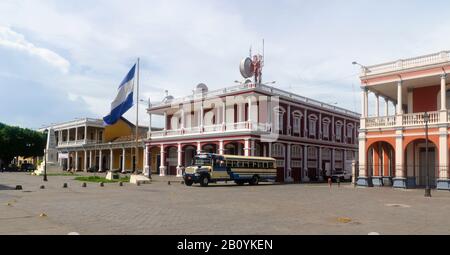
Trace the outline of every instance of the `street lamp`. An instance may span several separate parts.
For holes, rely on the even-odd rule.
[[[426,151],[425,159],[426,169],[426,180],[425,197],[431,197],[431,191],[429,183],[429,158],[428,138],[428,128],[429,116],[428,112],[425,112],[424,115],[425,129],[426,139],[425,137]]]
[[[369,73],[370,71],[367,67],[355,61],[352,62],[353,65],[357,65],[361,67],[364,71],[365,73]]]

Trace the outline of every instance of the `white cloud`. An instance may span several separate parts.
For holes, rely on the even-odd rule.
[[[1,46],[15,50],[22,51],[39,58],[43,60],[53,66],[59,69],[64,73],[68,72],[70,65],[69,61],[62,57],[56,53],[48,49],[35,46],[33,43],[27,41],[23,35],[14,31],[8,27],[0,26],[0,46]]]

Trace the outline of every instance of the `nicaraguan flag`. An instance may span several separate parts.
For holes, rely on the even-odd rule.
[[[111,111],[108,115],[103,118],[105,125],[112,125],[116,123],[124,113],[130,109],[133,105],[133,94],[135,70],[136,63],[131,69],[119,86],[117,96],[111,104]]]

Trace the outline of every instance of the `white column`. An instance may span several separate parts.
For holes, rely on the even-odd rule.
[[[144,160],[143,164],[144,168],[143,175],[147,177],[151,176],[149,163],[150,162],[149,157],[149,145],[144,145]]]
[[[368,96],[369,92],[367,88],[364,88],[363,95],[364,93],[364,106],[363,106],[364,108],[363,117],[364,115],[366,119],[369,116],[368,111],[369,110],[368,103],[369,105],[368,100]]]
[[[75,130],[75,142],[79,141],[78,140],[78,127],[76,127]]]
[[[380,110],[379,108],[380,104],[379,99],[379,95],[377,92],[375,95],[376,100],[375,101],[375,113],[376,117],[379,117],[380,115]]]
[[[396,178],[405,178],[405,171],[403,163],[404,161],[403,139],[402,131],[400,130],[398,131],[396,131],[396,142],[395,155],[395,159],[396,167],[395,165],[396,171]]]
[[[442,76],[441,74],[441,101],[440,118],[440,122],[443,123],[447,123],[448,119],[447,107],[446,92],[446,82],[447,74],[443,74]]]
[[[199,142],[197,142],[197,154],[200,154],[202,150],[201,147],[201,143]]]
[[[252,103],[251,96],[248,96],[247,103],[248,101],[248,106],[247,110],[248,114],[248,122],[251,123],[252,121]]]
[[[447,107],[446,106],[447,102],[446,97],[446,82],[447,74],[442,74],[441,77],[441,109],[439,110],[443,111],[447,111]]]
[[[293,182],[292,174],[291,161],[291,145],[289,142],[286,147],[287,151],[286,163],[285,176],[285,181],[288,182]]]
[[[100,148],[99,153],[99,170],[97,171],[101,172],[102,170],[102,151]]]
[[[250,156],[254,156],[256,155],[256,151],[255,140],[252,139],[250,142]]]
[[[200,106],[200,131],[203,132],[204,128],[204,112],[203,101]]]
[[[180,120],[181,124],[180,128],[183,129],[185,128],[185,114],[184,107],[182,107],[181,112]]]
[[[310,180],[308,176],[308,146],[306,145],[305,144],[303,154],[304,152],[303,159],[303,166],[304,164],[303,171],[303,181],[305,182],[309,182]]]
[[[399,115],[403,114],[403,109],[402,92],[402,81],[398,81],[397,86],[397,111],[396,109],[397,115]]]
[[[168,128],[167,122],[168,124],[167,116],[167,112],[164,112],[163,116],[164,115],[163,119],[164,117],[164,131],[167,131],[167,126]]]
[[[87,150],[84,150],[84,161],[83,159],[84,167],[84,171],[87,172],[88,168],[88,164],[87,157],[88,159],[87,154]]]
[[[78,156],[78,151],[75,151],[75,171],[78,171],[79,169],[79,168],[78,161],[79,163]]]
[[[407,113],[413,113],[413,89],[411,88],[410,87],[407,91]]]
[[[447,127],[441,127],[443,128],[439,128],[440,132],[439,141],[439,179],[446,180],[450,179],[449,178],[448,173],[448,136]]]
[[[359,135],[359,177],[367,178],[367,165],[366,152],[367,154],[366,147],[366,136],[364,132],[361,132]]]
[[[160,159],[161,163],[160,168],[160,176],[165,176],[166,174],[165,158],[164,145],[165,144],[161,144]]]
[[[87,125],[85,125],[85,129],[84,132],[85,130],[84,137],[84,143],[87,143],[87,135],[88,137],[87,129]]]
[[[385,103],[385,107],[384,111],[385,109],[385,114],[383,115],[388,116],[389,116],[389,103],[388,98],[385,97],[384,99]]]
[[[244,156],[250,156],[250,143],[249,139],[245,139],[244,142]]]
[[[66,140],[67,144],[69,144],[70,138],[70,129],[67,129],[67,139]]]
[[[221,140],[219,142],[219,153],[220,155],[224,155],[224,142],[225,141]]]
[[[227,122],[226,117],[226,101],[227,100],[223,101],[222,106],[222,131],[225,131],[226,129],[226,120]]]
[[[319,121],[318,119],[319,123],[319,132],[318,136],[321,141],[323,136],[322,125],[322,113],[319,113]]]
[[[126,172],[125,168],[126,169],[125,167],[126,159],[126,149],[124,148],[122,148],[122,170],[121,168],[122,173],[125,173]]]
[[[90,150],[89,153],[89,168],[92,168],[92,164],[93,160],[92,155],[92,150]]]
[[[111,147],[110,152],[110,163],[109,170],[112,171],[113,169],[114,158],[113,157],[113,150]]]
[[[181,143],[178,143],[177,158],[178,161],[177,166],[177,177],[182,177],[183,166],[182,163],[182,147]]]
[[[272,157],[272,144],[270,141],[268,144],[268,157]]]

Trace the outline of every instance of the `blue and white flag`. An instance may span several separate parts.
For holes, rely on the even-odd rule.
[[[133,94],[135,70],[136,64],[135,64],[128,73],[124,79],[119,86],[117,96],[111,104],[111,111],[108,115],[103,118],[105,125],[112,125],[116,123],[124,113],[130,109],[133,105]]]

